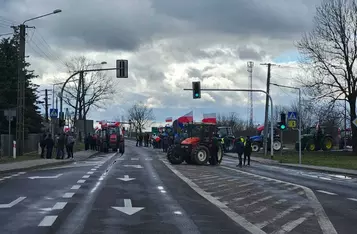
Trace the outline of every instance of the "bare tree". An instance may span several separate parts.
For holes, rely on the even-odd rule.
[[[113,80],[107,76],[108,75],[104,72],[99,71],[97,72],[84,73],[84,81],[85,79],[84,88],[85,102],[83,106],[82,92],[82,88],[78,86],[78,82],[74,81],[69,83],[65,90],[63,98],[64,102],[71,107],[75,109],[75,119],[82,117],[83,107],[86,114],[93,107],[101,108],[105,105],[105,101],[113,97],[115,90],[115,86]],[[93,66],[98,66],[95,62],[83,56],[76,57],[72,57],[70,61],[66,63],[67,69],[69,74],[72,74],[77,71],[89,69],[93,68]],[[76,101],[78,93],[80,94],[79,105],[78,111],[76,108]]]
[[[351,121],[356,118],[357,79],[355,75],[356,70],[354,65],[357,57],[357,0],[323,0],[321,6],[317,7],[316,15],[314,19],[314,27],[311,32],[303,36],[302,40],[297,45],[298,49],[305,58],[306,63],[311,72],[312,77],[304,82],[305,86],[309,88],[311,93],[315,97],[327,97],[333,102],[342,98],[346,98],[349,104],[351,113]],[[357,129],[351,122],[353,138],[353,149],[357,153]]]
[[[243,131],[246,127],[247,124],[243,120],[239,118],[238,114],[234,112],[232,112],[228,114],[218,114],[217,117],[217,125],[220,126],[226,126],[231,127],[233,132],[239,131]]]
[[[131,121],[134,128],[141,133],[143,128],[147,125],[149,121],[151,121],[155,119],[155,117],[153,113],[153,110],[141,102],[134,104],[128,111],[128,117]]]

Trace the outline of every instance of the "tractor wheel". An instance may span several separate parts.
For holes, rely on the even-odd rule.
[[[322,147],[323,151],[328,151],[332,150],[333,146],[333,139],[329,137],[325,137],[323,140]]]
[[[252,152],[259,152],[260,150],[260,146],[258,142],[253,142],[252,145]]]
[[[193,161],[198,165],[202,165],[206,164],[209,158],[209,150],[206,146],[200,145],[198,145],[194,150],[193,155],[192,153],[193,159]]]
[[[184,157],[180,152],[176,150],[176,146],[174,145],[173,145],[169,147],[167,153],[167,157],[168,161],[172,164],[176,164],[174,165],[180,164],[184,161]]]
[[[223,156],[223,148],[220,144],[219,146],[218,144],[217,149],[216,155],[212,155],[209,161],[210,164],[213,165],[218,165],[222,162]]]
[[[309,151],[315,151],[316,150],[316,146],[313,140],[311,140],[307,142],[306,146],[306,150]]]
[[[282,147],[281,141],[276,139],[273,141],[273,147],[274,151],[280,151]]]

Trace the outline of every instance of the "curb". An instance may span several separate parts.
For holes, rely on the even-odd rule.
[[[60,161],[46,164],[33,166],[23,168],[19,168],[7,170],[0,171],[0,174],[12,173],[17,172],[26,171],[26,172],[34,170],[41,168],[41,169],[44,168],[61,165],[64,165],[69,164],[75,162],[72,160]],[[94,157],[101,152],[97,152],[92,155],[84,159],[78,160],[79,161],[83,161],[89,158]],[[46,160],[45,158],[44,160]]]

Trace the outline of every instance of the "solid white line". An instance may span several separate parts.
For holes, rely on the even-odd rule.
[[[338,194],[334,193],[322,190],[316,190],[317,192],[326,194],[331,195],[336,195]]]
[[[95,172],[90,171],[88,172],[86,173],[88,174],[93,174]]]
[[[67,202],[58,202],[51,208],[54,210],[58,210],[62,209],[66,206]]]
[[[89,178],[91,176],[89,175],[85,175],[81,178]]]
[[[78,185],[74,185],[70,188],[73,190],[76,190],[80,188],[82,186]]]
[[[248,231],[254,234],[266,234],[265,232],[261,230],[253,224],[248,221],[243,217],[238,214],[232,210],[223,203],[214,198],[206,192],[200,188],[193,182],[178,171],[166,162],[163,163],[175,174],[181,179],[185,182],[195,191],[207,200],[216,206],[236,223],[244,228]]]
[[[85,183],[86,180],[78,180],[77,183]]]
[[[292,185],[297,186],[303,189],[307,198],[311,201],[311,205],[317,218],[319,224],[324,234],[338,234],[336,230],[331,222],[327,216],[321,204],[314,193],[310,188],[300,185],[288,182],[284,182]],[[225,166],[221,166],[221,168],[225,168],[229,170],[235,171],[239,173],[248,175],[252,175],[252,173],[247,172],[239,170]],[[279,181],[279,180],[268,177],[263,176],[259,176],[259,178],[269,178],[273,181]]]
[[[65,193],[63,196],[63,198],[69,198],[74,197],[72,196],[76,193]]]
[[[298,219],[287,223],[283,225],[279,231],[273,232],[273,234],[283,234],[291,232],[292,230],[301,224],[308,218],[314,214],[310,212],[308,212],[304,214],[303,217],[301,217]]]
[[[349,200],[357,202],[357,198],[346,198]]]
[[[13,177],[14,176],[7,176],[2,178],[6,179],[9,179]]]
[[[52,226],[58,216],[45,216],[38,226],[44,226],[49,227],[47,226]]]

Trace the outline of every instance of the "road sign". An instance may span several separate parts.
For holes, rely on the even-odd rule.
[[[57,118],[58,116],[58,109],[50,109],[50,117],[53,118]]]
[[[128,78],[128,60],[116,60],[116,66],[117,70],[116,75],[117,78]]]
[[[296,128],[297,126],[297,121],[295,120],[288,120],[288,128]]]
[[[353,124],[357,127],[357,118],[353,120]]]
[[[297,113],[295,112],[288,112],[288,120],[297,120]]]

